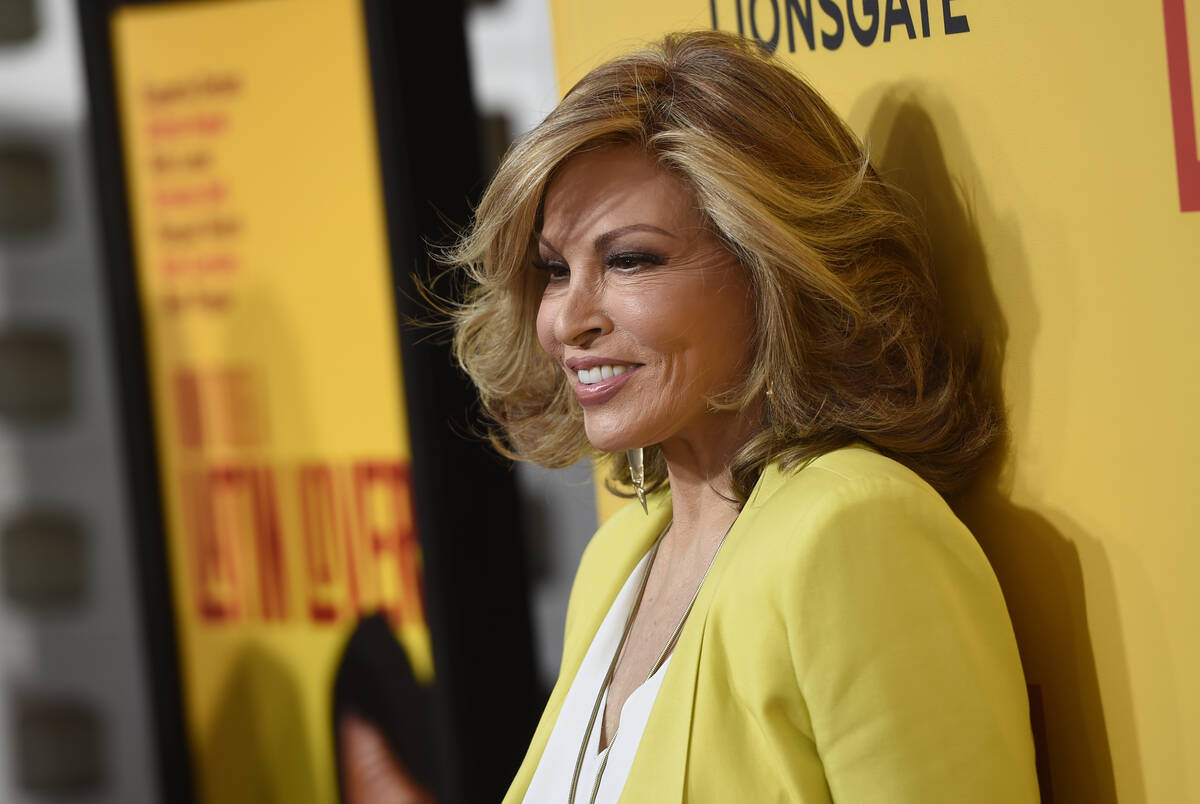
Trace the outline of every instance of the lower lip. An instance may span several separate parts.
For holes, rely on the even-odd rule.
[[[576,379],[574,390],[578,400],[585,408],[602,404],[612,398],[623,386],[637,369],[637,367],[631,367],[624,372],[611,378],[602,380],[596,383],[584,384]]]

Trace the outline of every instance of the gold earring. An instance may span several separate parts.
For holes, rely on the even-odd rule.
[[[631,481],[636,493],[637,498],[646,514],[648,511],[644,487],[644,475],[643,448],[639,447],[625,451],[627,458]]]

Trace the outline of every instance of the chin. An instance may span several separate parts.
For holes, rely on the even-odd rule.
[[[592,447],[603,452],[620,452],[640,446],[646,446],[627,439],[614,438],[610,436],[602,437],[593,437],[589,435],[588,440]]]
[[[647,446],[648,442],[639,440],[639,434],[631,431],[627,428],[615,428],[588,424],[585,417],[585,433],[590,444],[598,450],[609,452],[619,452],[642,446]]]

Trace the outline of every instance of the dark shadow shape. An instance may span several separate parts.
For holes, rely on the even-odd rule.
[[[1037,511],[1015,505],[1009,498],[1014,456],[1008,440],[994,448],[982,473],[950,503],[977,538],[996,572],[1010,612],[1030,691],[1031,715],[1043,802],[1117,804],[1115,776],[1088,623],[1083,573],[1076,541],[1065,536]],[[1006,360],[1010,360],[1009,380],[1024,404],[1028,399],[1030,353],[1008,354],[1010,333],[992,282],[992,271],[978,225],[980,187],[972,185],[968,194],[948,169],[944,153],[969,154],[950,108],[936,108],[941,133],[917,87],[889,87],[859,103],[872,111],[857,118],[870,120],[867,130],[874,164],[885,178],[908,194],[928,226],[932,258],[949,332],[963,334],[981,346],[984,391],[1004,405],[1003,376]],[[991,250],[1017,263],[1003,266],[1006,277],[1015,277],[1031,311],[1037,310],[1029,288],[1029,270],[1015,225],[997,227],[1011,241]],[[1111,577],[1088,579],[1094,594],[1112,594]],[[1122,766],[1137,769],[1138,779],[1124,779],[1123,789],[1143,789],[1137,757]],[[1021,349],[1030,350],[1035,332],[1013,340]],[[1115,669],[1124,683],[1125,702],[1130,701],[1125,666]],[[942,149],[945,136],[951,148]]]
[[[309,736],[299,687],[286,665],[257,644],[242,649],[229,674],[211,726],[196,757],[197,800],[212,802],[254,801],[263,804],[319,804],[320,791],[309,747]]]
[[[435,779],[433,716],[429,688],[419,683],[403,648],[384,614],[376,613],[361,619],[350,636],[336,672],[333,693],[331,731],[337,765],[338,788],[342,798],[346,799],[347,781],[342,763],[343,749],[339,727],[341,716],[348,714],[358,716],[379,730],[393,756],[415,782],[426,789],[432,789]]]

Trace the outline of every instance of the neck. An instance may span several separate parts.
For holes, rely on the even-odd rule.
[[[734,457],[753,433],[755,419],[741,412],[730,411],[713,414],[708,420],[703,432],[676,437],[662,443],[661,449],[667,463],[673,514],[672,537],[679,542],[707,541],[718,540],[736,517],[739,507],[734,498],[730,466]]]

